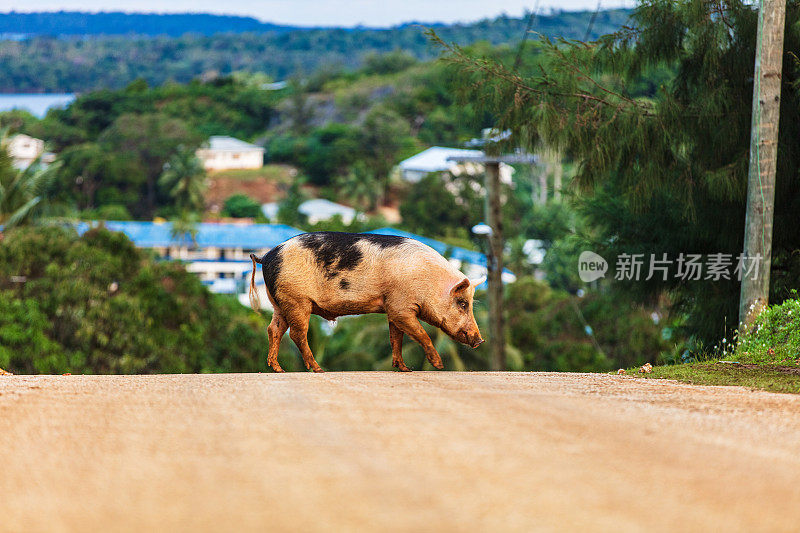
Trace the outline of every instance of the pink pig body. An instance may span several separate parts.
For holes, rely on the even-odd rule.
[[[440,357],[418,319],[437,327],[459,342],[475,347],[484,342],[473,316],[472,302],[475,288],[480,282],[472,282],[433,249],[415,240],[393,236],[331,232],[316,232],[297,236],[276,247],[259,260],[252,254],[253,266],[250,293],[253,309],[261,309],[255,287],[256,262],[261,263],[268,295],[275,311],[268,329],[269,343],[268,364],[276,371],[282,371],[277,359],[279,341],[287,329],[300,351],[307,368],[321,371],[307,343],[308,322],[312,313],[331,320],[340,316],[373,313],[387,313],[394,366],[403,371],[409,371],[402,358],[402,342],[404,332],[422,346],[429,361],[436,368],[443,368]]]

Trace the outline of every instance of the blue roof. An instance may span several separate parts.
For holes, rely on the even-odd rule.
[[[487,263],[486,256],[482,253],[450,245],[436,240],[400,230],[386,227],[366,232],[368,233],[399,236],[414,239],[423,243],[429,246],[447,258],[452,258],[465,263],[486,267]],[[504,269],[505,273],[513,274],[510,270]]]
[[[197,225],[198,233],[196,237],[197,247],[208,247],[255,249],[272,248],[304,231],[282,224],[230,224],[202,223]],[[168,222],[163,223],[130,221],[104,221],[104,225],[108,230],[123,233],[131,239],[136,246],[145,248],[173,246],[180,243],[179,239],[174,239],[171,234],[172,224]],[[386,227],[367,232],[367,233],[399,236],[414,239],[429,246],[445,257],[455,259],[464,263],[487,267],[486,256],[482,253],[446,244],[440,241],[396,229]],[[77,233],[82,234],[99,223],[82,222],[76,225]],[[513,274],[509,269],[504,269],[505,273]]]
[[[230,224],[202,223],[197,225],[198,232],[196,238],[196,242],[199,247],[210,247],[256,249],[271,248],[303,232],[293,227],[281,224]],[[180,243],[180,239],[174,239],[171,234],[172,224],[167,222],[163,223],[126,221],[105,221],[104,226],[111,231],[122,232],[132,240],[137,247],[166,247],[175,245]],[[77,225],[77,230],[80,235],[97,224],[90,225],[83,222]]]

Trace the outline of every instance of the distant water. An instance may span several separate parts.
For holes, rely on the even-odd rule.
[[[75,98],[75,94],[0,94],[0,112],[15,109],[24,109],[30,112],[39,118],[44,117],[49,109],[55,107],[65,107],[71,103]]]

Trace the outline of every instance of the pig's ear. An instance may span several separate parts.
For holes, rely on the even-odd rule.
[[[486,275],[485,275],[473,280],[470,280],[470,284],[475,287],[476,287],[482,284],[486,281],[487,277]]]
[[[469,279],[465,278],[464,279],[452,288],[450,292],[451,295],[454,295],[461,291],[465,290],[470,286],[470,282]]]

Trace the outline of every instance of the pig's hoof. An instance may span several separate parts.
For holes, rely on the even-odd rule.
[[[312,369],[316,373],[321,373],[326,372],[320,367],[318,366]]]
[[[397,361],[392,361],[392,366],[396,368],[400,371],[403,372],[411,372],[411,369],[408,368],[404,363],[405,362]]]
[[[285,372],[282,368],[281,366],[276,363],[275,365],[270,365],[273,371],[277,373],[281,373]]]
[[[431,363],[436,369],[441,370],[444,368],[442,361],[437,361]]]

